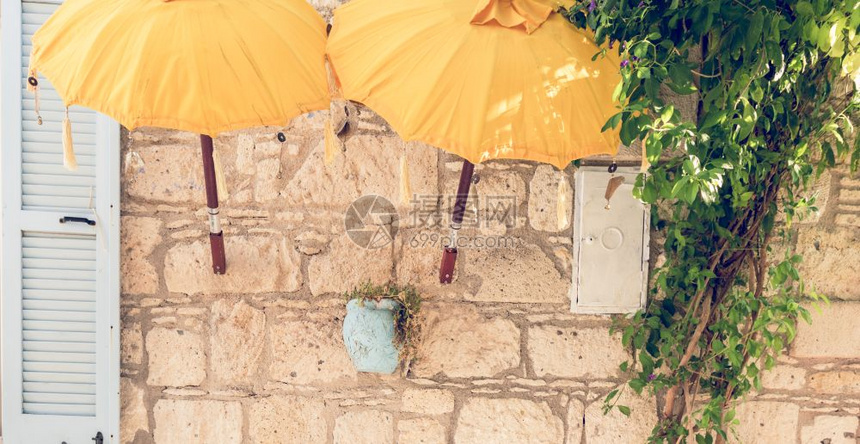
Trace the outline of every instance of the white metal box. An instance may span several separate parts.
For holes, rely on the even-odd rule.
[[[571,293],[571,311],[576,313],[606,314],[635,312],[645,306],[647,292],[649,227],[650,220],[648,206],[633,196],[632,191],[638,172],[636,168],[619,168],[614,175],[624,177],[625,181],[612,196],[608,210],[605,195],[608,183],[612,176],[605,167],[581,167],[576,174],[576,192],[574,206],[573,252],[573,283]]]

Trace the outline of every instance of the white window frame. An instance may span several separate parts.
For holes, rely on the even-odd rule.
[[[21,227],[25,222],[28,231],[56,233],[81,233],[82,227],[58,225],[55,211],[22,211],[21,150],[9,148],[20,143],[22,136],[22,91],[20,74],[22,39],[22,2],[18,0],[4,0],[0,5],[2,51],[0,56],[0,161],[2,200],[0,204],[0,284],[0,296],[19,293],[21,283],[21,259],[13,260],[6,255],[10,251],[21,252]],[[110,296],[97,299],[99,313],[105,313],[107,317],[97,318],[98,346],[108,348],[107,361],[97,364],[106,368],[108,393],[105,400],[97,406],[97,415],[104,415],[108,426],[103,432],[105,443],[119,443],[120,407],[120,252],[120,126],[108,117],[98,115],[97,143],[102,149],[97,153],[96,170],[102,172],[96,176],[97,197],[94,203],[99,225],[89,230],[100,238],[95,239],[109,251],[99,257],[96,267],[102,278],[97,284],[97,292]],[[7,370],[10,364],[4,360],[2,366],[3,419],[5,444],[20,444],[11,440],[10,428],[62,427],[63,422],[73,421],[74,417],[43,415],[23,415],[9,409],[21,405],[22,381],[14,378]],[[12,340],[20,340],[21,332],[7,329],[12,325],[20,325],[21,301],[3,301],[0,307],[8,308],[0,314],[1,335],[12,335]],[[12,361],[16,357],[4,349],[3,358]],[[19,363],[21,359],[20,347],[17,353]],[[44,0],[45,4],[59,1]]]

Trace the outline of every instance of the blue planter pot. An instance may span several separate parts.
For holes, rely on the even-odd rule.
[[[389,374],[394,372],[398,366],[400,349],[394,343],[395,334],[394,315],[394,310],[399,307],[399,303],[390,299],[384,299],[378,302],[368,300],[361,302],[354,298],[347,303],[347,314],[344,319],[343,332],[343,337],[346,348],[356,370],[362,372]]]

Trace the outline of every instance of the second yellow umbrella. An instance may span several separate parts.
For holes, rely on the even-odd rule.
[[[620,80],[618,60],[613,54],[591,60],[599,50],[591,36],[573,27],[547,3],[536,0],[416,0],[392,2],[388,0],[355,0],[336,9],[327,50],[345,98],[366,104],[386,119],[404,139],[427,142],[476,163],[491,159],[512,158],[546,162],[563,169],[571,160],[597,154],[615,154],[620,143],[616,131],[600,132],[604,124],[617,110],[611,95]]]
[[[544,162],[563,168],[572,160],[596,154],[615,154],[620,144],[617,130],[601,131],[605,122],[618,111],[611,96],[620,79],[618,58],[613,54],[591,60],[599,50],[591,35],[576,29],[554,10],[554,5],[540,0],[355,0],[336,9],[327,51],[345,98],[366,104],[386,119],[404,139],[426,142],[466,158],[463,167],[452,219],[450,244],[444,250],[440,275],[441,283],[451,283],[457,252],[457,232],[462,222],[475,163],[493,159],[520,159]]]

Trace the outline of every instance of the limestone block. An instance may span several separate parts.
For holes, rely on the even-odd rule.
[[[823,415],[815,417],[812,424],[801,427],[801,444],[819,444],[823,443],[832,444],[856,444],[857,440],[858,420],[858,416],[834,416]]]
[[[436,420],[427,418],[417,418],[415,419],[400,420],[398,423],[398,443],[405,444],[447,444],[446,428]]]
[[[240,402],[229,402],[209,400],[182,400],[162,399],[156,402],[154,409],[155,427],[153,440],[157,443],[203,443],[238,444],[242,442],[242,427],[243,421],[242,408]]]
[[[254,308],[242,300],[234,304],[226,300],[217,300],[212,306],[211,329],[212,333],[211,344],[211,351],[212,373],[215,379],[221,382],[229,384],[253,383],[257,372],[259,361],[263,351],[266,320],[264,312]]]
[[[139,430],[149,433],[149,422],[148,413],[144,399],[145,395],[144,390],[136,385],[129,378],[121,378],[120,383],[120,443],[131,443]]]
[[[584,425],[585,406],[579,399],[571,399],[568,406],[567,421],[567,435],[566,444],[581,444]]]
[[[798,390],[802,389],[805,383],[806,375],[806,370],[803,368],[778,364],[770,370],[763,370],[761,374],[761,382],[763,387],[767,389],[782,390]]]
[[[313,256],[308,267],[309,286],[313,295],[319,295],[327,293],[342,293],[350,290],[363,283],[368,281],[378,284],[386,282],[390,279],[393,266],[393,261],[390,246],[378,249],[366,249],[352,242],[347,235],[343,234],[334,239],[331,243],[327,252]]]
[[[283,190],[285,202],[293,206],[320,206],[344,209],[359,196],[375,194],[384,197],[396,205],[401,205],[400,186],[400,156],[406,154],[408,161],[411,189],[414,194],[437,194],[437,149],[420,143],[404,142],[397,137],[376,135],[356,135],[347,139],[344,152],[337,154],[331,165],[325,165],[322,142],[314,149]]]
[[[250,406],[248,414],[249,426],[249,435],[251,442],[262,443],[300,444],[311,443],[321,443],[326,441],[328,430],[325,417],[325,406],[323,401],[309,398],[294,396],[274,396],[258,400]]]
[[[526,243],[521,239],[516,239],[517,243],[513,248],[490,248],[467,250],[460,256],[465,263],[463,268],[466,275],[479,277],[482,285],[476,295],[466,294],[466,300],[486,302],[537,303],[568,303],[570,282],[560,274],[551,258],[536,245]]]
[[[371,410],[364,411],[350,411],[336,419],[334,430],[334,444],[395,444],[394,421],[392,415],[386,412]]]
[[[439,237],[431,239],[431,235],[439,235],[439,229],[429,230],[410,230],[400,230],[396,240],[395,254],[397,282],[403,285],[411,285],[421,288],[426,288],[430,291],[439,286],[439,270],[442,252],[442,243],[433,241]]]
[[[300,289],[302,284],[301,257],[286,237],[230,236],[226,235],[225,244],[228,272],[223,275],[216,275],[212,273],[210,248],[208,239],[187,243],[176,244],[166,253],[164,273],[168,288],[171,292],[190,294],[206,293],[210,294],[241,293],[293,292]]]
[[[840,191],[839,196],[839,202],[860,202],[860,190],[847,188]]]
[[[187,331],[157,327],[146,333],[146,348],[149,358],[147,384],[154,386],[170,386],[175,387],[200,385],[206,377],[206,358],[201,335]]]
[[[734,442],[743,443],[772,444],[782,444],[796,441],[797,435],[799,408],[797,405],[787,402],[751,401],[738,405],[736,412],[736,418],[741,422],[737,427],[737,440],[729,440]]]
[[[279,158],[283,147],[281,143],[277,140],[274,134],[267,133],[262,137],[256,136],[248,131],[242,131],[237,137],[235,142],[232,144],[235,148],[236,161],[232,166],[236,168],[236,173],[249,175],[253,174],[259,161]]]
[[[618,366],[629,357],[622,345],[619,335],[610,336],[607,328],[570,328],[545,325],[529,328],[528,350],[535,374],[539,377],[552,376],[574,378],[610,379],[616,377],[619,372]]]
[[[473,398],[466,401],[461,410],[457,419],[457,427],[454,437],[454,444],[516,443],[527,444],[560,444],[564,438],[563,424],[560,418],[556,417],[546,403],[514,398],[502,399]]]
[[[814,227],[804,227],[799,229],[797,243],[797,253],[803,257],[803,262],[797,267],[807,286],[812,285],[818,292],[835,299],[860,300],[860,231],[853,227],[841,227],[828,230],[824,230]]]
[[[202,206],[205,202],[205,188],[203,180],[203,171],[199,143],[190,143],[178,145],[155,145],[135,147],[135,151],[139,154],[144,163],[142,168],[128,171],[123,177],[126,193],[134,200],[164,202],[174,204],[186,204],[196,206]]]
[[[332,321],[295,321],[291,320],[272,323],[269,329],[270,352],[272,357],[269,369],[269,377],[275,380],[292,384],[300,384],[325,383],[334,381],[355,379],[356,373],[346,352],[343,342],[340,322]]]
[[[524,180],[518,173],[511,171],[493,171],[485,169],[478,173],[480,178],[479,183],[474,186],[478,196],[482,198],[489,197],[511,197],[515,198],[517,206],[525,202],[526,196],[526,185]]]
[[[152,294],[158,292],[158,277],[156,269],[149,259],[153,251],[162,241],[160,230],[163,222],[157,218],[125,216],[121,218],[121,291],[125,294]]]
[[[860,215],[854,214],[836,214],[835,221],[838,226],[849,227],[855,229],[860,226]]]
[[[419,413],[429,415],[437,415],[449,413],[454,410],[454,394],[447,390],[435,389],[408,389],[404,391],[402,399],[402,410],[406,412]]]
[[[513,322],[502,317],[485,317],[469,306],[453,305],[444,305],[424,308],[426,318],[419,358],[413,369],[417,377],[431,377],[440,373],[452,378],[492,377],[499,373],[520,366],[520,331]]]
[[[279,198],[284,187],[280,180],[281,176],[281,164],[279,158],[260,159],[256,165],[256,174],[254,182],[254,195],[256,203],[268,202]]]
[[[143,358],[143,338],[141,330],[141,326],[139,322],[123,323],[120,339],[121,347],[121,363],[123,366],[132,365],[141,365]]]
[[[526,199],[526,185],[521,175],[513,171],[496,171],[484,169],[478,174],[481,180],[472,188],[478,198],[475,202],[481,225],[486,228],[498,227],[499,234],[503,234],[507,231],[504,227],[513,228],[523,226],[520,222],[525,215],[522,209]],[[450,214],[451,209],[447,209],[446,214]],[[446,202],[450,206],[454,202]]]
[[[821,312],[809,306],[813,321],[811,325],[802,321],[798,323],[797,336],[791,346],[791,355],[800,358],[842,358],[853,359],[860,358],[860,331],[857,327],[857,319],[860,319],[860,302],[834,302],[827,306],[820,304]]]
[[[831,372],[821,372],[810,375],[808,383],[809,387],[818,392],[835,394],[852,393],[860,393],[860,372],[856,371],[833,371]]]
[[[533,177],[529,185],[528,215],[530,225],[533,229],[550,232],[558,232],[569,227],[572,222],[573,201],[572,192],[572,187],[569,182],[570,178],[562,171],[558,171],[555,167],[548,165],[541,165],[536,168]],[[558,219],[558,189],[560,180],[569,180],[565,195],[568,203],[565,208],[567,224],[559,228]]]
[[[629,418],[615,408],[605,416],[603,412],[603,396],[599,397],[585,409],[585,428],[586,442],[607,443],[637,443],[646,442],[653,428],[657,422],[656,405],[653,399],[642,396],[638,396],[627,387],[619,396],[618,405],[626,405],[632,410]]]

